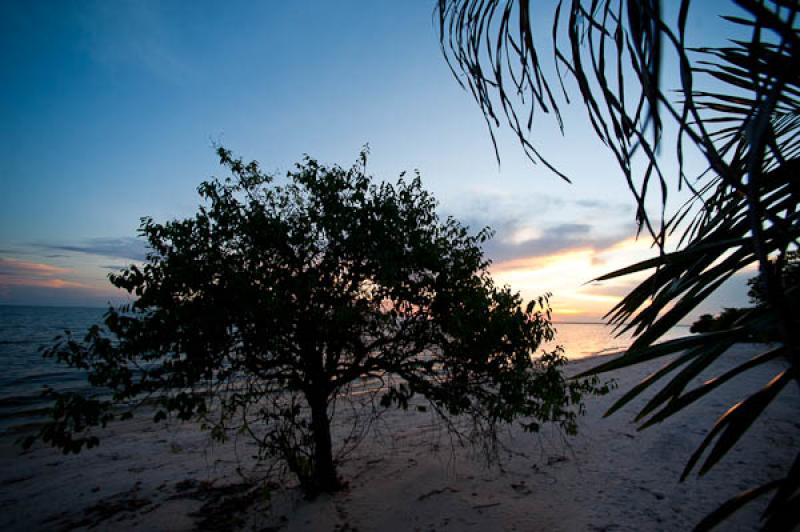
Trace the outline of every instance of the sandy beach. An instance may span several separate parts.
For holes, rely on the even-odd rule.
[[[781,476],[800,446],[800,425],[796,419],[800,398],[797,387],[790,385],[733,451],[705,477],[678,481],[683,465],[719,415],[745,393],[762,387],[774,373],[775,366],[749,372],[663,424],[638,433],[631,419],[645,397],[607,419],[601,414],[617,397],[665,361],[661,360],[610,374],[619,385],[610,395],[589,401],[576,437],[565,437],[549,427],[534,436],[511,427],[504,435],[501,463],[490,467],[470,449],[454,449],[429,413],[391,411],[339,471],[349,487],[341,492],[306,501],[294,484],[254,488],[239,474],[253,469],[253,445],[243,439],[215,445],[191,423],[157,427],[144,418],[110,426],[98,448],[69,457],[42,446],[23,454],[10,437],[3,438],[0,459],[0,530],[231,530],[472,530],[583,530],[594,531],[687,530],[718,504],[746,488]],[[766,499],[736,514],[724,530],[754,530]],[[753,355],[754,345],[737,345],[712,369],[715,374]],[[569,371],[579,372],[599,362],[598,358],[571,362]]]

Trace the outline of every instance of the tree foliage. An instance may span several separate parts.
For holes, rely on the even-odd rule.
[[[695,333],[704,333],[722,331],[728,330],[735,326],[737,321],[742,317],[747,315],[749,309],[743,308],[724,308],[718,315],[704,314],[699,317],[690,327],[690,332]]]
[[[639,416],[646,426],[662,420],[748,369],[782,357],[790,362],[759,392],[743,399],[720,418],[687,464],[683,477],[693,471],[704,451],[710,451],[698,471],[704,475],[741,437],[755,419],[789,382],[800,379],[800,325],[797,311],[798,287],[786,284],[786,264],[800,237],[798,171],[800,167],[800,37],[797,0],[734,0],[739,13],[724,17],[734,35],[744,35],[719,46],[688,47],[687,22],[692,16],[692,0],[669,3],[653,0],[561,0],[554,6],[551,34],[535,35],[534,17],[546,15],[529,1],[438,0],[441,46],[459,82],[470,90],[482,110],[493,136],[503,117],[532,161],[543,163],[566,179],[529,139],[529,133],[548,115],[561,127],[560,107],[569,102],[567,87],[574,82],[592,128],[614,156],[636,202],[638,224],[652,236],[659,256],[603,276],[601,280],[642,272],[650,274],[607,314],[608,322],[623,332],[630,331],[637,337],[624,356],[594,369],[598,373],[681,351],[685,352],[670,367],[680,369]],[[725,281],[752,263],[758,265],[765,304],[750,310],[730,328],[710,334],[656,343],[665,332],[680,322]],[[763,521],[765,528],[792,528],[800,519],[796,507],[800,485],[800,453],[783,478],[739,497],[702,522],[698,528],[708,528],[753,497],[773,493]],[[766,329],[777,329],[783,342],[726,374],[688,391],[688,383],[737,341],[745,340]],[[668,210],[667,196],[682,187],[689,191],[691,199],[675,211]],[[611,408],[611,412],[667,375],[660,371]],[[693,174],[685,162],[689,149],[701,155],[707,166]],[[676,65],[675,83],[666,84],[662,74],[665,55]],[[554,73],[546,70],[543,51],[552,52]],[[661,207],[656,214],[646,208],[653,199]]]
[[[498,424],[518,421],[528,430],[536,430],[541,422],[554,422],[573,432],[583,393],[597,390],[591,381],[567,381],[559,370],[565,360],[558,350],[536,358],[532,356],[541,343],[553,339],[546,296],[524,306],[519,294],[493,284],[480,245],[491,235],[487,228],[473,235],[453,218],[439,219],[434,198],[422,188],[419,176],[376,185],[366,173],[366,152],[352,168],[327,167],[308,157],[281,182],[219,148],[220,161],[233,176],[205,182],[198,189],[203,202],[193,217],[161,224],[144,217],[140,229],[150,248],[145,265],[134,265],[110,277],[112,283],[135,296],[132,304],[108,311],[103,327],[93,327],[82,341],[66,335],[44,353],[88,372],[91,383],[111,390],[111,398],[59,395],[53,419],[39,434],[47,442],[71,452],[98,443],[90,428],[108,422],[146,399],[156,406],[155,421],[172,414],[182,419],[200,418],[215,437],[224,438],[234,429],[255,439],[261,459],[276,459],[295,475],[309,494],[337,489],[336,461],[359,441],[373,416],[389,406],[408,407],[412,400],[424,401],[460,439],[492,445]],[[338,404],[352,402],[367,406],[366,415],[355,416],[349,435],[335,442],[330,425]],[[451,422],[460,415],[471,423]]]
[[[703,333],[727,330],[737,326],[738,319],[748,316],[750,308],[725,308],[717,315],[703,314],[691,325],[690,332],[695,333]],[[789,251],[786,255],[781,274],[783,288],[794,291],[800,283],[800,256],[797,251]],[[766,277],[760,273],[746,282],[749,287],[748,295],[753,306],[765,306],[769,304]],[[764,324],[759,330],[756,336],[751,336],[752,341],[765,342],[772,342],[781,341],[780,330],[775,326],[768,326]],[[770,268],[776,269],[776,260],[770,260]],[[772,273],[778,276],[778,271]]]
[[[796,290],[800,283],[800,253],[797,251],[792,251],[787,253],[781,268],[777,271],[778,265],[776,260],[771,260],[769,266],[772,271],[772,276],[780,276],[782,281],[782,286],[786,289]],[[749,287],[748,294],[751,304],[756,305],[764,305],[769,304],[769,297],[767,289],[767,276],[760,273],[755,277],[751,278],[747,283]]]

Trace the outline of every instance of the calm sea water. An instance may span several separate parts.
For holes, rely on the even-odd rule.
[[[15,424],[27,421],[48,404],[41,397],[42,387],[46,385],[60,391],[87,389],[85,373],[57,363],[53,360],[43,358],[39,350],[41,346],[50,344],[57,335],[63,334],[66,329],[81,336],[92,324],[100,322],[105,309],[88,308],[40,307],[6,306],[0,304],[0,401],[0,431],[4,431]]]
[[[552,344],[545,344],[543,348],[548,349],[556,345],[564,346],[565,353],[568,358],[574,360],[597,355],[614,353],[626,349],[632,342],[631,334],[627,334],[617,337],[612,333],[612,329],[604,324],[592,323],[555,323],[556,337]],[[690,334],[688,327],[678,326],[667,332],[659,341],[663,341],[676,338]]]
[[[55,337],[69,330],[80,336],[93,324],[101,320],[105,310],[93,308],[33,307],[0,305],[0,366],[3,370],[0,374],[0,431],[4,431],[15,424],[27,421],[39,410],[47,406],[41,395],[43,386],[47,385],[59,391],[79,390],[87,387],[85,373],[57,363],[51,359],[44,359],[39,351],[40,347],[51,343]]]
[[[88,308],[5,306],[0,305],[0,366],[3,370],[0,374],[0,433],[8,431],[11,427],[37,420],[48,404],[41,396],[42,386],[47,385],[59,391],[88,389],[84,373],[57,363],[50,359],[44,359],[39,350],[42,346],[50,344],[55,336],[69,330],[80,337],[93,324],[101,322],[105,309]],[[556,323],[557,340],[544,348],[552,348],[556,343],[564,346],[568,358],[575,359],[622,350],[630,344],[630,337],[615,338],[603,324],[586,324]],[[687,329],[679,328],[667,337],[673,337],[688,333]]]

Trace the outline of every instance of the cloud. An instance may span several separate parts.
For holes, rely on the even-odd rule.
[[[492,187],[473,187],[458,200],[463,207],[456,209],[456,218],[473,227],[480,227],[487,225],[497,228],[515,220],[524,219],[529,221],[569,213],[568,219],[587,215],[585,211],[592,211],[591,216],[601,216],[605,219],[631,219],[635,207],[631,202],[611,201],[593,198],[565,197],[539,192],[532,196],[516,194],[509,191]]]
[[[613,279],[600,283],[590,283],[591,280],[609,272],[651,256],[652,251],[646,241],[609,236],[600,238],[594,237],[594,228],[574,226],[557,226],[543,232],[537,239],[540,243],[559,240],[549,248],[558,250],[551,253],[542,253],[542,245],[535,254],[515,257],[509,260],[494,262],[490,269],[495,281],[522,293],[523,298],[529,300],[545,293],[552,293],[551,303],[556,314],[564,318],[594,321],[600,319],[642,277],[636,275],[622,279]],[[603,258],[603,264],[599,266],[598,256]]]
[[[578,199],[571,202],[576,206],[586,209],[591,209],[614,212],[624,214],[630,214],[634,209],[633,205],[629,203],[604,201],[605,200],[587,199]]]
[[[596,239],[591,246],[566,250],[551,254],[520,257],[504,262],[495,262],[490,268],[496,283],[509,285],[512,289],[520,291],[527,300],[547,292],[554,294],[551,300],[555,314],[563,319],[568,316],[584,320],[598,320],[653,271],[646,271],[598,282],[592,280],[608,273],[652,257],[658,253],[647,238],[637,239],[630,237],[601,246]],[[750,266],[735,274],[681,321],[688,325],[702,313],[717,313],[724,307],[739,307],[748,305],[746,280],[756,274],[755,266]],[[552,232],[578,235],[573,241],[583,237],[580,229],[561,228]]]
[[[0,256],[0,304],[30,305],[87,306],[104,306],[110,303],[122,303],[130,298],[125,292],[112,287],[106,283],[99,284],[88,278],[80,277],[79,271],[50,264]]]
[[[127,268],[127,265],[119,264],[110,264],[106,265],[100,265],[99,268],[115,271],[123,270],[123,269]]]
[[[539,194],[532,198],[523,198],[510,192],[488,188],[472,189],[466,196],[461,198],[459,202],[462,206],[458,208],[452,213],[454,217],[473,230],[477,230],[488,225],[501,234],[505,233],[507,229],[519,226],[522,220],[529,222],[533,219],[545,216],[555,209],[563,209],[565,201],[561,198],[545,194]]]
[[[97,238],[88,240],[81,244],[72,245],[62,244],[39,244],[38,246],[46,249],[62,251],[76,252],[107,257],[111,257],[136,261],[144,261],[146,257],[147,247],[144,241],[140,239],[132,237],[121,237],[117,238]]]
[[[95,61],[111,68],[136,66],[158,79],[174,83],[179,83],[187,79],[192,73],[188,65],[182,59],[178,52],[180,44],[175,33],[170,31],[166,24],[162,8],[159,4],[132,1],[87,3],[80,21],[84,32],[88,54]]]
[[[590,208],[594,208],[603,207],[605,202],[597,200],[575,200],[576,205],[583,207]]]
[[[584,249],[603,250],[628,237],[630,232],[620,228],[610,234],[598,234],[592,225],[584,223],[566,223],[549,226],[542,229],[534,230],[527,226],[512,228],[511,223],[505,227],[506,236],[493,239],[485,244],[485,253],[495,261],[504,262],[522,258],[542,257],[559,254],[572,250]],[[528,237],[524,237],[527,231]]]
[[[38,263],[11,258],[0,258],[0,275],[26,275],[49,276],[60,274],[71,273],[70,269],[64,268],[42,263]]]
[[[82,283],[62,278],[73,273],[72,270],[47,264],[27,261],[11,258],[0,258],[0,286],[4,287],[15,286],[24,286],[46,288],[88,288]]]
[[[489,188],[472,190],[467,197],[462,198],[462,203],[466,208],[459,208],[452,214],[473,232],[487,226],[493,229],[495,236],[483,245],[487,256],[496,262],[506,262],[516,259],[547,256],[580,249],[603,250],[631,236],[635,232],[631,204],[602,199],[558,196],[540,192],[532,197],[522,197],[504,190]],[[602,257],[597,256],[595,260],[600,261]]]
[[[620,299],[628,294],[639,284],[639,280],[620,278],[612,281],[598,282],[592,282],[581,287],[581,291],[588,294],[601,294],[604,296],[611,296]]]

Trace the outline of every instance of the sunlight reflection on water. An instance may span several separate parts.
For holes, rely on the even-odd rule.
[[[604,324],[588,323],[554,323],[557,334],[554,342],[542,345],[545,350],[553,349],[557,344],[564,347],[567,358],[574,360],[600,354],[607,354],[621,351],[628,347],[632,341],[629,333],[616,338],[612,333],[612,329]],[[687,327],[679,326],[672,329],[658,341],[662,341],[690,334]]]

